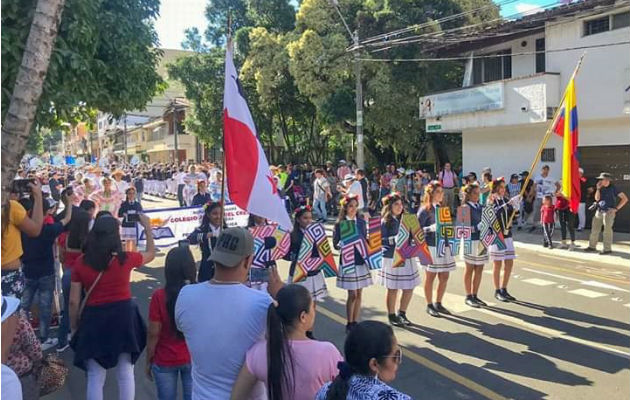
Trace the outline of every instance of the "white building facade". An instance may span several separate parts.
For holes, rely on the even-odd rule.
[[[630,3],[599,0],[585,0],[504,24],[496,36],[487,34],[451,50],[450,54],[468,55],[472,52],[474,58],[466,67],[471,86],[428,95],[420,99],[420,117],[425,119],[427,132],[447,132],[462,133],[463,172],[474,171],[478,174],[485,167],[491,167],[494,176],[507,176],[529,169],[578,60],[582,54],[586,52],[576,80],[576,88],[579,125],[579,146],[581,162],[588,176],[595,176],[604,171],[612,173],[618,187],[628,193],[630,186]],[[551,166],[551,175],[559,180],[561,176],[562,144],[559,137],[553,135],[545,147],[537,171],[544,164]],[[510,31],[525,32],[510,36]],[[510,40],[496,39],[503,36]]]

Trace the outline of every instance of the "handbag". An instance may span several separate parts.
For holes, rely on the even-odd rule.
[[[38,378],[39,394],[41,397],[56,391],[64,385],[69,371],[68,367],[66,367],[64,361],[54,354],[48,354],[41,362],[41,367]]]

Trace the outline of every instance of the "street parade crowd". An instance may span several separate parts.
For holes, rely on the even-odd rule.
[[[464,261],[465,305],[476,308],[487,306],[479,289],[485,265],[492,265],[493,296],[502,303],[516,300],[508,288],[516,254],[513,238],[514,229],[539,233],[542,246],[576,251],[575,232],[586,228],[587,216],[592,219],[592,231],[586,252],[594,252],[603,230],[602,254],[611,253],[615,213],[627,203],[627,196],[616,189],[608,172],[581,177],[582,196],[578,214],[572,212],[549,166],[543,166],[540,173],[528,180],[528,172],[515,173],[506,178],[494,176],[490,168],[466,174],[447,163],[438,171],[414,170],[394,165],[362,171],[351,160],[317,166],[289,164],[270,167],[270,174],[295,226],[288,232],[262,217],[250,214],[248,227],[228,227],[223,217],[224,205],[229,201],[221,168],[215,163],[108,163],[60,166],[46,164],[22,166],[11,187],[11,199],[2,207],[2,399],[36,399],[61,387],[68,370],[54,353],[74,350],[74,366],[87,372],[87,400],[102,399],[107,369],[115,369],[119,399],[135,399],[134,365],[146,350],[146,376],[155,382],[158,399],[175,399],[180,384],[184,399],[410,399],[390,386],[404,357],[393,329],[413,325],[407,316],[414,288],[423,285],[426,312],[433,317],[451,314],[443,300],[457,257]],[[130,288],[131,271],[155,260],[156,248],[150,219],[143,213],[143,201],[150,196],[177,198],[180,207],[203,207],[200,225],[169,250],[164,260],[165,285],[152,293],[148,316],[141,315]],[[330,342],[314,338],[316,303],[328,297],[327,278],[334,278],[337,287],[346,290],[346,339],[342,353]],[[378,284],[387,289],[383,300],[390,324],[360,319],[363,290]],[[275,264],[283,258],[290,263],[288,277],[281,277]],[[145,230],[143,246],[135,242],[137,224]],[[327,228],[332,229],[332,247],[340,251],[338,262],[333,258]],[[201,260],[195,260],[190,246],[199,246]],[[553,236],[557,224],[561,231],[559,243]]]

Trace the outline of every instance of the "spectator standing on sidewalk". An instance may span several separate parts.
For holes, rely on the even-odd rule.
[[[313,208],[318,217],[317,222],[325,222],[327,218],[327,202],[332,198],[332,194],[328,180],[324,176],[324,172],[321,168],[314,171],[316,179],[315,178],[313,185]]]
[[[451,170],[451,162],[446,162],[443,168],[438,175],[438,179],[442,186],[444,193],[444,205],[449,207],[451,209],[451,213],[453,213],[455,204],[455,197],[457,192],[458,180],[456,173]]]
[[[549,165],[544,165],[541,170],[541,174],[537,177],[534,180],[536,184],[537,193],[533,208],[534,210],[532,223],[532,227],[530,228],[530,232],[534,231],[537,225],[541,223],[541,217],[540,212],[544,197],[548,195],[553,197],[555,193],[555,186],[556,180],[549,175],[550,169]]]
[[[603,255],[612,253],[613,227],[616,214],[628,201],[626,194],[618,191],[612,183],[612,175],[603,171],[597,178],[597,182],[595,194],[595,200],[597,209],[592,221],[591,234],[589,240],[589,245],[584,251],[591,252],[596,251],[597,243],[599,239],[599,234],[603,227],[603,250],[599,253]]]
[[[165,287],[155,290],[150,300],[147,345],[147,357],[146,372],[149,379],[154,380],[156,385],[158,400],[171,400],[177,398],[177,384],[180,376],[183,390],[183,400],[191,400],[192,394],[191,358],[183,335],[175,326],[174,314],[176,301],[181,290],[187,284],[196,283],[196,268],[194,259],[189,247],[178,246],[170,250],[166,257],[164,273],[166,280]]]
[[[175,319],[177,328],[183,333],[192,358],[193,399],[228,399],[245,360],[246,352],[258,341],[264,337],[268,307],[273,301],[269,294],[243,285],[248,279],[254,248],[254,239],[247,229],[235,227],[223,230],[218,238],[216,246],[209,259],[215,263],[215,275],[209,282],[187,285],[180,291],[175,308]],[[271,267],[268,292],[275,295],[282,285],[276,269]],[[250,398],[257,399],[266,399],[263,385],[256,385]],[[199,307],[204,304],[212,304],[212,312],[205,312]]]
[[[568,249],[572,252],[575,248],[575,232],[576,214],[571,211],[569,201],[562,193],[561,186],[561,182],[557,182],[556,201],[556,205],[555,207],[558,213],[561,230],[561,248]],[[571,240],[571,243],[568,247],[566,243],[567,233],[567,229]]]

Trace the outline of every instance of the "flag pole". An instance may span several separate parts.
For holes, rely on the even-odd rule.
[[[221,207],[221,214],[220,225],[219,230],[222,231],[224,225],[225,215],[225,184],[227,176],[226,169],[226,160],[225,137],[225,122],[223,125],[222,150],[223,148],[222,164],[222,168],[221,197],[220,201]],[[231,14],[228,10],[227,25],[226,57],[227,55],[227,51],[231,43]]]
[[[541,157],[542,152],[551,135],[559,117],[566,95],[566,90],[565,90],[558,106],[555,111],[551,122],[548,126],[546,132],[530,167],[529,172],[523,184],[519,195],[522,197],[532,176],[533,172],[537,165]],[[573,72],[568,82],[570,82],[575,78],[581,67],[586,51],[584,51],[578,60]],[[513,209],[507,225],[506,230],[511,227],[517,210]]]

